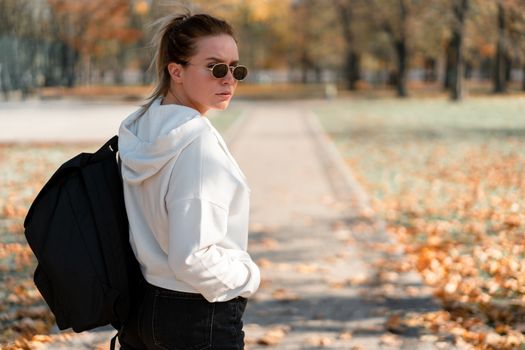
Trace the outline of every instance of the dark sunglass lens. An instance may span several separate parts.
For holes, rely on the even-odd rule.
[[[242,66],[236,66],[233,71],[233,75],[235,79],[240,81],[245,79],[248,73],[248,71],[246,67]]]
[[[224,64],[216,64],[213,68],[212,73],[215,78],[224,78],[227,74],[229,67],[228,69],[228,65]]]

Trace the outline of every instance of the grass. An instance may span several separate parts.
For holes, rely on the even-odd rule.
[[[435,172],[436,167],[429,167],[429,156],[433,151],[436,156],[431,158],[435,166],[455,160],[459,161],[469,150],[485,148],[506,155],[518,151],[525,134],[525,120],[522,116],[525,106],[525,99],[472,99],[459,104],[440,99],[418,100],[399,100],[395,99],[375,100],[350,100],[328,104],[317,110],[321,121],[327,131],[335,140],[349,160],[360,159],[360,165],[370,183],[390,182],[393,188],[399,176],[408,176],[415,171]],[[400,168],[407,162],[413,163],[411,167],[402,172]],[[439,152],[444,153],[438,157]]]
[[[318,107],[316,111],[322,124],[335,141],[343,155],[371,196],[375,209],[385,220],[390,231],[395,234],[426,282],[435,287],[435,295],[441,299],[445,308],[457,312],[468,310],[468,317],[462,314],[465,338],[480,349],[512,349],[516,342],[525,343],[523,335],[513,327],[518,327],[525,314],[525,249],[523,242],[525,195],[525,119],[525,99],[516,97],[486,98],[469,98],[463,103],[453,103],[441,98],[419,99],[359,99],[341,100]],[[497,342],[488,345],[482,333],[492,331],[502,336]],[[486,327],[473,330],[471,325],[479,323]]]

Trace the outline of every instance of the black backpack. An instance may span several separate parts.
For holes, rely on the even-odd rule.
[[[81,153],[63,164],[44,186],[32,204],[24,222],[26,238],[38,261],[34,276],[34,282],[54,315],[60,330],[70,328],[79,332],[110,324],[117,330],[121,329],[128,317],[132,303],[140,303],[144,286],[144,281],[137,261],[129,243],[129,229],[123,194],[122,180],[117,159],[118,137],[114,136],[95,153]],[[114,347],[115,336],[110,346]]]

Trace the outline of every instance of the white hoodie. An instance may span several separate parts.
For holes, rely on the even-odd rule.
[[[161,105],[159,97],[141,117],[138,109],[122,122],[119,131],[119,150],[121,159],[125,201],[130,227],[130,243],[141,266],[144,277],[149,283],[168,289],[202,294],[209,302],[226,301],[238,296],[249,297],[257,290],[260,280],[260,271],[246,251],[247,247],[250,190],[244,176],[220,135],[206,117],[200,116],[198,110],[175,104]]]

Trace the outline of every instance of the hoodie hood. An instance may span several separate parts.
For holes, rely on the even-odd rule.
[[[167,162],[178,156],[182,150],[196,138],[207,126],[205,118],[201,117],[198,111],[192,108],[174,104],[160,105],[161,98],[157,98],[142,116],[140,115],[141,109],[134,112],[121,123],[119,130],[119,152],[122,163],[122,174],[123,180],[131,184],[139,184],[159,172]]]

